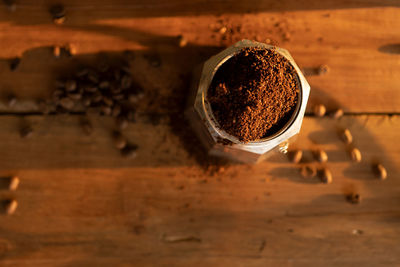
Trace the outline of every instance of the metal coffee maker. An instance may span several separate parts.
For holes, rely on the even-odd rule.
[[[304,115],[310,91],[310,87],[304,76],[292,57],[287,50],[262,43],[248,40],[242,40],[209,59],[194,72],[191,89],[191,94],[188,101],[188,106],[185,112],[186,117],[201,143],[210,155],[224,157],[236,161],[247,163],[256,163],[262,161],[275,151],[286,153],[289,145],[289,140],[299,133]],[[259,47],[267,49],[273,49],[287,59],[294,68],[297,74],[297,81],[300,89],[298,97],[297,105],[291,117],[284,126],[272,135],[258,140],[244,143],[240,141],[236,137],[229,134],[221,128],[213,115],[211,107],[206,99],[208,90],[215,74],[220,66],[245,47]]]

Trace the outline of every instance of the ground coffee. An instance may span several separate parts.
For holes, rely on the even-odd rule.
[[[245,142],[257,140],[272,135],[281,129],[292,116],[297,104],[299,92],[299,82],[294,68],[289,61],[273,49],[268,49],[253,47],[243,49],[223,64],[217,71],[213,79],[207,94],[207,99],[211,106],[212,111],[221,128],[230,134],[237,137],[240,141]]]

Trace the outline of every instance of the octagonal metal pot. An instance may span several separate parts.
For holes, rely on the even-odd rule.
[[[185,114],[201,143],[207,150],[210,155],[221,156],[237,161],[248,163],[255,163],[265,159],[274,149],[286,153],[289,144],[288,139],[299,133],[304,115],[310,91],[310,87],[301,71],[287,50],[266,44],[248,40],[242,40],[209,59],[195,71],[192,82],[191,93]],[[210,105],[207,100],[207,92],[213,78],[219,67],[245,47],[259,47],[267,49],[273,48],[280,54],[286,58],[294,68],[297,74],[297,81],[300,89],[299,96],[299,100],[292,116],[284,126],[274,134],[262,139],[245,143],[240,141],[236,137],[229,134],[220,127],[212,112]]]

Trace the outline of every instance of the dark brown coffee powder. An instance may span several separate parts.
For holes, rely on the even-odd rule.
[[[273,49],[266,49],[254,47],[243,49],[223,64],[217,71],[212,81],[207,94],[207,98],[211,106],[212,111],[219,125],[228,133],[237,137],[240,141],[245,142],[257,140],[272,135],[281,129],[288,121],[294,113],[298,99],[299,91],[299,86],[297,75],[294,68],[289,61]]]

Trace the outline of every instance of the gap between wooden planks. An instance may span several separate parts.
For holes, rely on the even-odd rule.
[[[50,46],[72,43],[78,48],[78,59],[89,57],[101,51],[118,53],[128,48],[137,52],[132,64],[134,75],[148,92],[166,91],[173,92],[180,84],[181,74],[187,74],[197,65],[226,46],[242,38],[255,39],[263,41],[268,38],[275,41],[281,46],[287,48],[301,67],[315,67],[321,64],[327,64],[330,68],[328,75],[308,77],[311,86],[310,107],[317,103],[325,103],[329,109],[341,107],[348,113],[400,113],[398,52],[385,49],[388,45],[398,44],[397,35],[399,10],[395,7],[397,2],[371,2],[367,5],[393,5],[394,7],[361,8],[363,4],[350,2],[339,5],[345,9],[327,10],[312,10],[318,5],[305,6],[301,7],[289,1],[283,4],[289,12],[266,12],[254,14],[235,14],[238,10],[236,6],[226,10],[227,14],[216,16],[201,12],[197,13],[190,9],[191,4],[182,6],[175,3],[166,4],[171,12],[162,16],[143,6],[125,8],[123,1],[112,8],[105,8],[102,1],[96,6],[93,1],[70,1],[67,7],[67,19],[64,25],[58,26],[51,23],[45,3],[25,3],[14,13],[9,13],[4,9],[0,10],[0,32],[1,36],[0,49],[0,92],[2,96],[12,91],[23,100],[14,110],[0,104],[1,112],[27,112],[34,111],[36,107],[29,100],[48,96],[53,87],[54,80],[73,59],[59,60],[52,59]],[[225,25],[229,28],[242,27],[242,33],[224,41],[213,27],[221,27]],[[160,68],[154,69],[142,58],[148,53],[159,53],[163,62]],[[8,68],[7,59],[22,55],[23,59],[18,70],[11,73]],[[177,36],[182,34],[190,44],[182,49],[178,47]],[[279,6],[268,5],[268,0],[257,5],[279,10]],[[253,7],[251,3],[242,3],[241,8]],[[216,3],[210,3],[210,8],[214,7],[222,8]],[[290,33],[290,40],[284,40],[285,33]],[[157,0],[148,7],[158,7]],[[172,14],[181,14],[185,16],[169,16]],[[183,88],[179,91],[185,93],[187,89]]]
[[[109,135],[113,122],[111,118],[92,117],[95,129],[92,137],[82,136],[78,116],[27,116],[35,130],[34,137],[22,141],[16,131],[20,116],[0,116],[0,147],[3,152],[0,157],[2,175],[19,174],[22,183],[17,192],[11,193],[3,190],[0,195],[2,199],[14,196],[20,205],[13,216],[3,217],[0,223],[1,261],[5,264],[27,266],[37,265],[46,266],[71,265],[77,266],[98,265],[151,265],[202,266],[206,263],[218,266],[306,265],[319,263],[324,265],[337,266],[359,264],[388,265],[400,263],[400,212],[399,147],[396,142],[400,128],[400,116],[346,116],[339,121],[306,117],[301,132],[293,146],[306,150],[317,148],[325,148],[330,159],[327,165],[333,172],[333,183],[329,185],[301,178],[295,166],[281,154],[276,154],[260,165],[233,165],[212,175],[199,167],[164,121],[157,125],[152,125],[145,121],[130,125],[126,133],[129,139],[139,144],[138,157],[134,159],[122,159],[112,145]],[[351,163],[334,131],[341,127],[347,127],[352,131],[356,145],[363,154],[363,163],[357,164]],[[387,181],[378,181],[370,171],[369,161],[377,158],[387,167],[389,175]],[[357,192],[364,198],[360,205],[351,205],[344,200],[347,192]]]

